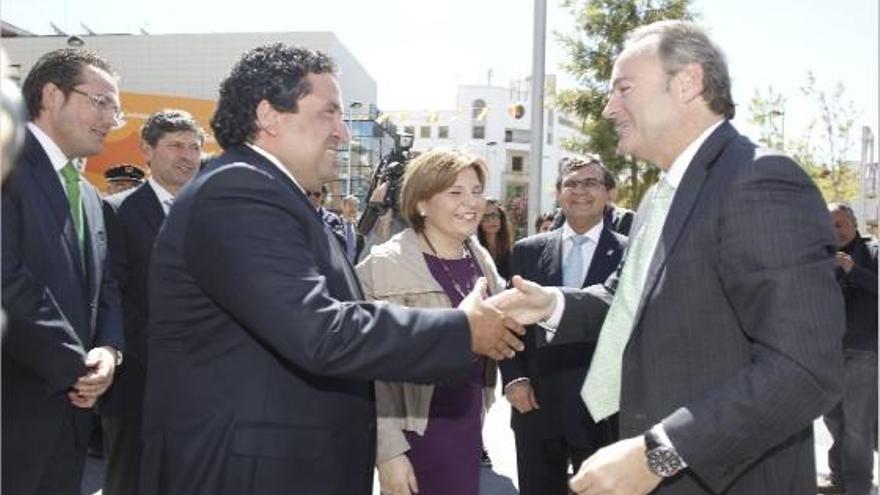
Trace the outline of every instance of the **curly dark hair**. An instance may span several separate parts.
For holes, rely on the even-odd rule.
[[[64,48],[51,51],[40,57],[29,72],[22,86],[22,94],[25,100],[30,119],[38,118],[42,108],[42,90],[46,84],[51,83],[58,87],[67,97],[77,85],[82,83],[82,69],[86,66],[92,66],[116,77],[108,62],[93,52],[79,48]]]
[[[221,82],[218,104],[210,124],[218,143],[225,149],[242,144],[254,138],[258,130],[256,122],[256,109],[261,100],[267,100],[277,111],[294,113],[298,110],[297,101],[311,92],[311,86],[304,77],[309,74],[336,73],[336,66],[330,57],[319,51],[277,43],[258,47],[246,52],[233,68],[229,76]]]
[[[186,111],[175,109],[163,109],[163,110],[152,113],[146,120],[141,130],[141,139],[151,146],[156,146],[158,140],[168,133],[188,131],[196,134],[203,146],[205,139],[205,132],[194,118]]]

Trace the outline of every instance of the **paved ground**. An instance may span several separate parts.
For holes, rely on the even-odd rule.
[[[487,416],[484,431],[484,441],[488,449],[494,465],[493,470],[484,469],[481,476],[481,495],[517,495],[516,459],[513,435],[509,427],[509,419],[510,409],[503,397],[499,397]],[[830,436],[821,421],[816,421],[814,425],[817,445],[816,446],[817,473],[828,473],[826,453],[831,444]],[[83,490],[83,495],[100,495],[100,488],[103,466],[101,462],[90,458],[86,467]],[[373,495],[379,495],[378,481],[375,481]],[[875,454],[875,481],[877,478],[877,458]]]

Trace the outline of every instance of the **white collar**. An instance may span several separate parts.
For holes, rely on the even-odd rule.
[[[667,184],[677,189],[688,167],[693,160],[699,149],[706,140],[725,120],[722,119],[705,129],[702,134],[689,144],[676,158],[668,170],[661,174],[661,180],[665,180]]]
[[[279,159],[267,151],[252,143],[246,142],[245,144],[259,154],[266,158],[288,177],[289,177],[294,184],[305,194],[307,194],[305,190],[298,182],[288,169],[284,167]]]
[[[574,231],[567,221],[563,225],[562,235],[563,241],[564,241],[576,236],[580,237],[581,236],[586,237],[595,244],[598,244],[599,239],[604,226],[604,219],[603,219],[583,234],[579,234]]]
[[[155,193],[161,205],[173,203],[175,196],[168,191],[151,176],[148,179],[148,183],[152,188]]]
[[[46,153],[55,171],[59,173],[69,160],[65,155],[60,148],[49,135],[33,122],[28,122],[27,126],[31,131]],[[77,161],[74,161],[75,166]]]

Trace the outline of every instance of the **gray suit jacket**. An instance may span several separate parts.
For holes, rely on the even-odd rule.
[[[841,337],[844,327],[843,302],[834,279],[833,262],[835,243],[824,201],[807,175],[789,158],[759,149],[724,122],[701,147],[679,185],[647,277],[634,328],[623,357],[620,422],[621,438],[639,435],[659,421],[690,468],[663,482],[655,494],[803,494],[816,492],[811,421],[833,406],[841,394],[842,368]],[[614,285],[613,277],[607,287],[595,286],[580,292],[566,291],[566,309],[553,344],[594,338]],[[641,213],[632,230],[638,232]]]

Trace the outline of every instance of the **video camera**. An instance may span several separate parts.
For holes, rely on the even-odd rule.
[[[384,200],[381,205],[368,203],[358,224],[358,232],[365,236],[372,230],[378,218],[390,208],[397,215],[400,211],[400,192],[406,167],[411,156],[410,152],[413,142],[413,135],[402,131],[396,138],[394,149],[382,159],[375,172],[367,196],[367,200],[372,197],[374,190],[383,183],[388,184]]]

